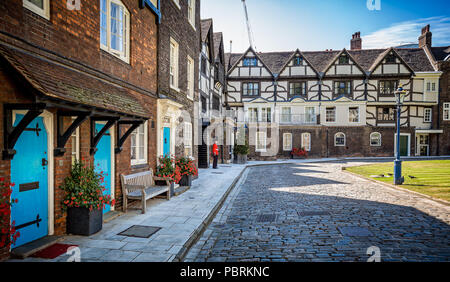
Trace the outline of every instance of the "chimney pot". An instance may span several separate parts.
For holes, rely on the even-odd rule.
[[[352,36],[350,47],[351,50],[358,50],[362,49],[362,39],[360,37],[360,32],[355,32]]]

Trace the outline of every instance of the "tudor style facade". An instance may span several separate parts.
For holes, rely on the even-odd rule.
[[[199,167],[204,168],[208,168],[211,160],[212,144],[216,137],[219,143],[223,140],[220,135],[224,136],[224,130],[222,118],[224,111],[223,107],[225,94],[225,60],[223,38],[222,33],[214,33],[213,28],[213,19],[205,19],[201,21],[201,51],[199,57],[200,64],[199,65],[199,112],[198,130],[199,138],[198,142],[199,158]],[[229,148],[220,143],[221,146],[219,150],[219,157],[222,162],[229,160]]]
[[[199,59],[198,55],[200,50],[199,44],[200,40],[200,0],[168,0],[161,2],[161,8],[162,18],[159,26],[158,69],[158,95],[157,148],[157,156],[169,155],[190,157],[197,160],[197,148],[194,142],[194,132],[196,125],[195,102],[198,101]]]
[[[332,156],[392,156],[394,152],[395,107],[396,103],[394,92],[400,83],[407,91],[401,115],[401,154],[409,156],[420,155],[439,155],[439,137],[443,132],[437,121],[437,116],[439,101],[439,79],[442,73],[434,67],[424,47],[416,48],[361,49],[361,39],[357,32],[352,39],[353,50],[331,51],[307,51],[256,53],[250,48],[243,54],[228,54],[227,91],[228,104],[236,110],[239,122],[247,125],[247,136],[251,146],[250,157],[267,159],[268,158],[289,157],[293,148],[305,148],[311,156],[325,157]]]
[[[60,235],[66,232],[66,214],[62,209],[61,202],[64,196],[60,186],[69,174],[74,160],[81,160],[102,170],[105,175],[105,191],[116,200],[116,209],[121,208],[122,196],[119,174],[127,174],[155,168],[156,143],[157,67],[157,27],[160,15],[157,0],[103,0],[84,2],[81,10],[67,8],[66,1],[52,1],[6,0],[0,2],[0,122],[2,157],[0,161],[0,177],[15,183],[12,197],[19,200],[11,209],[11,221],[15,221],[21,235],[13,248],[23,245],[47,235]],[[1,249],[0,259],[8,257],[10,249]]]

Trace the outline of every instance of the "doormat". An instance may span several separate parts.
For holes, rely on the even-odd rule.
[[[53,259],[60,256],[61,255],[65,254],[70,247],[78,247],[78,245],[63,244],[59,243],[56,243],[52,245],[37,252],[32,255],[32,257],[38,258],[49,259]]]
[[[276,215],[274,214],[261,214],[257,216],[256,222],[272,222],[276,220]]]
[[[118,235],[131,237],[144,238],[148,238],[152,236],[154,234],[162,228],[160,227],[147,226],[137,225],[133,225],[127,229],[118,234]]]

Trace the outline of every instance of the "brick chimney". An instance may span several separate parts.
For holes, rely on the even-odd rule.
[[[362,48],[362,39],[360,37],[360,32],[357,32],[352,35],[351,44],[351,50],[361,50]]]
[[[431,47],[432,43],[432,34],[430,31],[430,26],[429,24],[422,28],[421,34],[418,39],[418,42],[419,48],[422,48],[426,46]]]

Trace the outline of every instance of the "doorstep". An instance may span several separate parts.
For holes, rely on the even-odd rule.
[[[58,236],[50,235],[52,236],[47,236],[37,240],[31,242],[11,250],[11,258],[14,258],[23,259],[30,256],[35,253],[41,250],[46,248],[51,245],[58,242],[64,238],[62,236]]]

